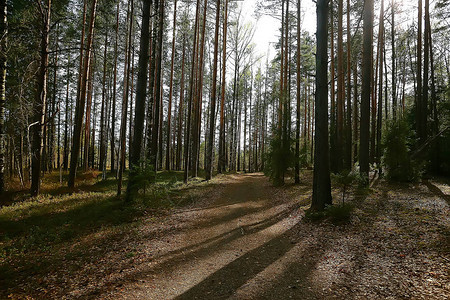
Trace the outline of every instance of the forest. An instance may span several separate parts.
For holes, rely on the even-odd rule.
[[[450,0],[0,0],[0,299],[450,299]],[[263,43],[262,35],[273,40]]]

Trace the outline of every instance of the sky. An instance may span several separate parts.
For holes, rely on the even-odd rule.
[[[273,45],[277,41],[279,33],[279,29],[281,25],[281,21],[276,19],[271,16],[265,15],[258,20],[254,17],[254,11],[258,0],[246,0],[242,2],[242,12],[245,17],[245,21],[256,24],[256,31],[253,40],[256,45],[256,51],[259,56],[264,56],[269,55],[269,60],[275,56],[275,49]],[[302,29],[314,34],[316,30],[316,4],[311,0],[302,0]],[[406,22],[398,22],[404,25],[411,22],[416,17],[417,9],[417,0],[394,0],[400,7],[401,14]],[[378,24],[379,8],[379,1],[375,1],[375,12],[374,16],[376,25]],[[385,8],[390,7],[391,0],[385,0]]]
[[[256,24],[256,30],[254,38],[254,42],[256,45],[256,50],[258,55],[265,55],[269,54],[269,59],[273,58],[275,54],[275,49],[273,45],[277,40],[277,35],[279,35],[279,29],[281,25],[281,21],[271,16],[265,15],[258,20],[254,17],[254,11],[256,6],[257,0],[245,0],[243,3],[242,12],[245,17],[245,21]],[[316,28],[315,4],[310,0],[302,0],[302,29],[307,30],[314,33]]]

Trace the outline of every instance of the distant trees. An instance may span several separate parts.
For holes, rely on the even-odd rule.
[[[418,1],[417,19],[412,23],[402,21],[402,4],[394,1],[376,1],[380,9],[378,26],[374,28],[374,1],[356,2],[340,0],[326,5],[320,0],[321,21],[329,23],[330,29],[315,36],[302,30],[302,17],[306,9],[299,0],[258,0],[256,13],[273,16],[281,22],[273,60],[261,58],[261,50],[253,44],[253,34],[257,28],[244,22],[239,1],[116,1],[114,6],[94,0],[58,1],[44,0],[29,6],[12,5],[7,20],[15,30],[8,33],[10,46],[5,54],[5,33],[1,39],[0,68],[4,84],[7,65],[8,85],[0,85],[0,137],[0,183],[17,178],[21,188],[30,188],[31,194],[38,194],[42,177],[61,166],[60,181],[68,170],[68,186],[75,188],[77,169],[97,175],[117,177],[117,193],[121,194],[123,182],[130,178],[128,189],[139,184],[137,179],[147,176],[150,183],[160,171],[183,171],[185,182],[205,172],[205,179],[211,179],[215,173],[266,171],[278,185],[293,180],[299,184],[302,169],[314,166],[326,191],[321,203],[329,203],[326,157],[331,156],[328,167],[335,173],[359,167],[363,177],[377,176],[387,170],[384,137],[388,122],[407,120],[409,131],[406,141],[417,141],[408,145],[415,158],[424,161],[428,171],[445,173],[449,168],[445,161],[448,142],[448,84],[449,72],[448,45],[449,29],[435,24],[450,15],[448,1]],[[148,5],[149,9],[148,29],[146,23],[147,14],[135,14]],[[323,59],[327,53],[330,61],[323,72]],[[126,195],[138,195],[136,188]],[[324,136],[329,138],[330,144],[326,146]],[[378,169],[371,174],[371,164]],[[215,18],[208,17],[214,9]]]

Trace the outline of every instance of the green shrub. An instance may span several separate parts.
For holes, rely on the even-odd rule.
[[[340,205],[336,205],[328,206],[325,210],[327,216],[328,216],[332,223],[339,225],[348,223],[350,220],[352,212],[354,208],[352,204],[346,203],[347,204]]]
[[[341,172],[336,174],[332,174],[333,183],[339,187],[341,188],[342,194],[342,204],[346,203],[345,202],[345,198],[348,191],[357,178],[358,174],[349,170],[345,170]]]
[[[282,185],[284,182],[284,176],[289,168],[293,167],[294,162],[294,158],[293,154],[291,150],[292,140],[288,138],[288,139],[284,144],[279,136],[280,135],[275,135],[271,141],[269,150],[265,157],[266,161],[264,173],[269,176],[274,185]]]
[[[350,222],[352,212],[354,209],[353,205],[347,203],[342,205],[331,205],[326,207],[324,211],[320,212],[310,210],[310,209],[305,212],[305,220],[311,222],[319,222],[323,220],[330,220],[333,224],[338,225],[342,225]]]
[[[409,125],[405,120],[401,119],[396,121],[389,121],[387,124],[383,140],[384,152],[383,163],[387,171],[387,178],[392,181],[409,182],[417,180],[421,174],[421,163],[411,159],[410,142],[411,138],[410,135],[412,131],[410,130]]]

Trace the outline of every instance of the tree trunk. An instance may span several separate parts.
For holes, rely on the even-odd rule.
[[[68,109],[70,104],[69,99],[70,77],[70,53],[69,51],[67,67],[66,89],[65,113],[64,132],[64,140],[63,161],[63,170],[66,171],[68,170],[69,158],[69,129],[68,131],[69,123],[69,112],[71,115],[72,111]]]
[[[185,34],[183,34],[183,47],[181,71],[180,92],[180,99],[178,111],[178,126],[177,139],[176,170],[181,171],[182,159],[182,131],[184,104],[184,90],[185,70],[186,40]]]
[[[316,74],[316,84],[317,88],[315,96],[316,108],[315,112],[316,116],[316,122],[314,156],[314,165],[313,190],[311,210],[321,211],[328,205],[332,204],[330,175],[329,164],[328,125],[328,86],[327,65],[328,61],[327,44],[328,35],[327,31],[328,17],[328,0],[317,0],[317,35]]]
[[[393,114],[393,118],[395,122],[397,115],[397,97],[396,92],[397,94],[396,79],[396,59],[395,38],[395,0],[392,0],[391,7],[391,38],[392,56],[391,61],[392,59],[392,69],[391,73],[392,77],[392,96]]]
[[[87,79],[89,75],[91,52],[96,14],[97,0],[93,0],[92,3],[89,31],[88,36],[86,53],[84,57],[84,66],[82,72],[80,87],[79,98],[77,99],[77,103],[75,115],[75,123],[73,135],[72,149],[71,153],[69,178],[68,183],[69,188],[74,188],[78,160],[80,153],[80,148],[82,125],[85,106],[86,100],[86,95]]]
[[[152,131],[152,145],[151,143],[152,154],[151,163],[153,164],[155,172],[157,170],[158,154],[158,144],[160,132],[160,108],[161,92],[161,88],[162,58],[163,35],[164,15],[164,0],[160,0],[158,12],[158,35],[157,40],[155,45],[156,49],[156,54],[155,61],[156,59],[155,78],[155,98],[154,123],[154,127]]]
[[[130,154],[130,173],[127,188],[127,194],[126,199],[129,201],[133,199],[138,189],[136,178],[137,178],[137,172],[141,155],[143,138],[145,113],[146,91],[147,86],[148,64],[149,49],[150,33],[149,29],[152,0],[143,0],[142,28],[141,28],[140,47],[138,69],[139,67],[138,74],[136,94],[135,117],[132,151]]]
[[[107,63],[107,58],[108,36],[108,31],[106,31],[105,35],[104,56],[102,88],[102,102],[101,106],[100,129],[100,151],[99,170],[103,172],[106,167],[105,161],[106,155],[106,137],[105,139],[106,129],[105,118],[108,105],[108,101],[106,97],[106,91],[107,87],[106,85]]]
[[[170,83],[169,94],[168,120],[167,129],[167,133],[166,156],[166,169],[170,171],[170,166],[171,150],[170,152],[171,147],[170,143],[171,139],[171,127],[172,105],[173,83],[174,64],[175,56],[175,48],[176,26],[177,4],[177,0],[174,0],[173,26],[172,50],[171,63]]]
[[[351,97],[352,99],[351,90],[351,33],[350,29],[351,25],[350,18],[350,0],[347,0],[347,96],[347,109],[346,114],[347,112],[346,121],[346,136],[345,155],[344,160],[346,169],[351,170],[353,165],[352,160],[352,108]]]
[[[380,173],[382,169],[380,164],[381,162],[381,140],[382,118],[383,120],[382,113],[383,99],[382,95],[383,91],[383,59],[384,61],[383,54],[383,49],[382,45],[384,44],[384,0],[381,1],[380,19],[379,36],[380,43],[379,51],[380,55],[379,72],[379,78],[378,111],[377,121],[376,136],[376,159],[375,161],[379,167]]]
[[[423,72],[423,84],[422,88],[423,88],[421,108],[421,119],[422,133],[421,138],[422,136],[421,142],[425,141],[428,137],[428,125],[427,123],[428,115],[429,83],[428,85],[429,79],[429,50],[430,52],[429,43],[429,35],[427,34],[428,30],[429,8],[429,0],[425,0],[425,13],[424,18],[425,16],[424,33],[424,50],[423,48],[424,53]]]
[[[129,0],[128,4],[129,8],[127,12],[127,19],[128,23],[127,28],[127,38],[125,48],[125,53],[126,57],[124,67],[124,89],[122,105],[122,117],[120,131],[120,156],[118,160],[119,164],[118,169],[118,180],[117,195],[120,196],[122,191],[123,175],[126,166],[125,162],[126,158],[126,140],[127,122],[128,106],[130,81],[131,65],[131,50],[132,46],[131,44],[132,40],[134,8],[134,0]]]
[[[226,155],[225,152],[225,123],[224,116],[225,102],[226,80],[226,43],[227,39],[228,13],[228,0],[225,0],[224,5],[224,14],[223,37],[222,71],[221,96],[220,119],[220,126],[219,149],[219,153],[218,172],[221,173],[225,172]]]
[[[344,72],[343,43],[343,0],[339,0],[338,3],[338,43],[337,41],[338,51],[337,55],[338,61],[338,72],[337,81],[338,85],[337,102],[337,130],[336,147],[337,171],[341,171],[343,167],[344,131],[344,103],[345,95]]]
[[[417,77],[416,100],[416,105],[415,109],[416,117],[416,129],[419,139],[420,144],[424,142],[426,139],[424,128],[423,119],[423,108],[422,101],[423,103],[422,92],[422,32],[422,0],[418,0],[418,21],[417,44],[417,51],[416,49],[417,57]]]
[[[84,133],[84,152],[83,171],[85,172],[88,170],[89,166],[89,158],[90,136],[91,114],[92,103],[93,85],[93,56],[91,56],[91,60],[89,72],[89,76],[87,86],[88,84],[87,90],[88,88],[87,95],[87,100],[85,124]]]
[[[111,137],[110,141],[111,155],[110,159],[111,169],[111,174],[116,174],[116,164],[115,137],[116,115],[116,103],[117,81],[117,62],[118,56],[119,22],[119,18],[120,0],[117,3],[116,21],[115,34],[114,57],[114,63],[113,96],[112,102],[111,125]]]
[[[373,13],[374,5],[373,0],[365,0],[363,20],[364,20],[363,31],[363,55],[362,78],[361,114],[360,131],[360,151],[359,155],[360,161],[360,174],[364,177],[368,184],[369,168],[369,143],[370,133],[369,129],[370,119],[370,103],[372,74],[373,64],[372,66],[373,47],[372,43],[373,39]]]
[[[40,194],[41,168],[41,160],[43,148],[43,138],[42,131],[44,124],[46,112],[47,87],[48,65],[48,53],[49,35],[50,27],[51,7],[52,1],[48,0],[46,9],[40,3],[42,22],[43,26],[41,30],[40,53],[41,51],[40,64],[37,76],[37,85],[36,98],[33,107],[33,120],[36,124],[32,127],[33,133],[31,168],[32,170],[31,192],[31,196],[36,196]]]
[[[192,143],[193,145],[192,158],[192,176],[197,178],[198,174],[198,163],[200,140],[201,116],[202,99],[203,85],[203,75],[204,55],[205,35],[207,12],[207,0],[204,0],[204,8],[202,25],[202,29],[200,45],[198,75],[198,88],[195,99],[194,122],[193,121],[192,132],[193,139]]]
[[[5,192],[5,163],[6,141],[6,137],[4,125],[5,116],[6,96],[6,73],[7,67],[6,63],[7,59],[6,53],[7,49],[7,7],[6,0],[0,0],[0,32],[1,36],[0,45],[0,195]]]
[[[216,10],[215,36],[214,41],[214,48],[213,71],[213,75],[212,90],[210,110],[209,131],[209,137],[207,146],[206,163],[205,169],[206,173],[206,180],[210,180],[212,177],[213,148],[214,146],[215,122],[216,101],[217,83],[217,76],[218,54],[219,35],[220,23],[220,10],[221,2],[222,1],[218,0],[216,4],[217,5]],[[244,155],[245,158],[245,152]]]

